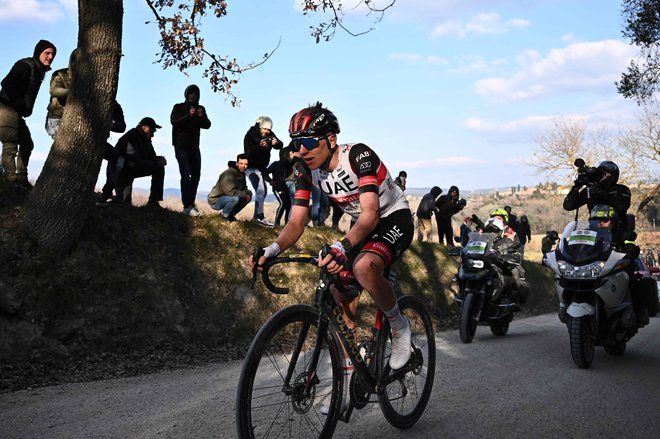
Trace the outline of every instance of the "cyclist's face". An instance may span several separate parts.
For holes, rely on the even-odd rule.
[[[331,135],[318,140],[318,146],[308,150],[302,143],[300,146],[299,153],[302,158],[312,170],[320,168],[330,153],[328,141],[335,135]]]

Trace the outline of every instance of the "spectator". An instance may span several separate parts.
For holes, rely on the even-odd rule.
[[[193,84],[188,86],[184,92],[185,101],[174,105],[170,118],[172,126],[172,140],[181,178],[180,182],[183,211],[185,215],[197,216],[202,215],[195,206],[195,201],[201,173],[200,130],[210,128],[211,124],[204,107],[199,104],[200,90],[198,86]]]
[[[529,223],[527,215],[522,215],[518,224],[518,230],[516,231],[519,237],[521,243],[520,252],[523,257],[526,243],[531,242],[531,227]]]
[[[541,253],[544,255],[552,251],[554,246],[559,239],[559,236],[557,232],[553,230],[546,232],[546,235],[542,238],[541,249]]]
[[[56,47],[47,40],[40,40],[36,45],[32,57],[19,60],[13,66],[5,78],[1,81],[0,96],[0,141],[2,145],[2,165],[6,179],[10,182],[28,189],[33,188],[28,179],[28,165],[30,156],[34,146],[30,132],[24,120],[32,114],[34,104],[43,79],[47,71],[51,69],[52,62],[56,55]]]
[[[282,150],[283,144],[272,130],[273,123],[270,117],[264,116],[260,116],[252,127],[247,132],[244,138],[244,151],[248,158],[249,163],[249,167],[246,172],[246,177],[254,189],[255,193],[255,204],[253,216],[253,221],[271,228],[274,224],[264,217],[264,204],[267,193],[266,183],[263,175],[270,161],[270,155],[272,149]]]
[[[287,187],[290,198],[292,203],[295,195],[295,183],[293,170],[297,161],[299,160],[300,156],[299,151],[298,153],[293,146],[291,142],[287,147],[282,148],[280,151],[280,160],[283,160],[284,158],[288,158],[290,164],[287,167],[287,176],[285,179],[285,183]]]
[[[515,231],[517,233],[519,233],[518,230],[519,223],[516,215],[511,213],[512,209],[510,206],[504,206],[504,210],[508,213],[509,217],[509,221],[508,223],[509,227]]]
[[[248,159],[246,154],[239,154],[235,161],[228,162],[228,169],[221,173],[217,182],[208,195],[207,199],[210,206],[215,210],[221,211],[222,218],[232,221],[236,220],[235,215],[243,209],[250,201],[252,197],[252,193],[247,187],[245,173],[248,166]]]
[[[406,190],[406,183],[407,175],[406,171],[400,171],[397,177],[395,178],[394,183],[401,188],[402,192]]]
[[[460,240],[461,246],[465,247],[469,240],[469,233],[473,231],[472,227],[473,223],[472,216],[467,216],[469,217],[465,217],[463,224],[461,224],[460,229]]]
[[[457,186],[451,186],[448,192],[448,194],[440,196],[436,202],[438,209],[436,215],[436,219],[438,230],[439,243],[443,245],[443,237],[446,241],[447,247],[454,247],[455,245],[453,241],[453,228],[451,222],[452,216],[461,210],[466,206],[466,202],[463,198],[459,200],[459,190]]]
[[[151,187],[148,202],[149,204],[158,206],[163,199],[163,189],[166,160],[163,156],[157,156],[152,144],[152,139],[157,129],[163,128],[150,117],[144,117],[135,128],[131,129],[118,140],[116,147],[124,160],[124,165],[119,174],[116,187],[117,197],[116,202],[121,203],[132,204],[132,185],[135,178],[151,176]]]
[[[285,224],[288,220],[292,203],[292,201],[286,183],[286,178],[291,172],[291,163],[289,159],[285,157],[270,164],[264,175],[265,179],[270,183],[273,189],[273,193],[278,201],[278,207],[276,211],[274,224],[279,226],[283,215],[285,215]],[[284,148],[280,151],[284,151],[287,148]]]
[[[67,68],[57,70],[52,74],[50,82],[50,94],[51,98],[47,108],[46,131],[54,140],[59,129],[70,88],[72,75],[75,69],[77,49],[74,49],[71,53]]]
[[[437,214],[438,210],[436,203],[442,191],[441,187],[434,186],[428,194],[424,195],[418,207],[416,214],[418,218],[418,233],[417,237],[418,241],[428,241],[431,231],[431,217],[433,213]]]
[[[102,188],[102,192],[98,200],[97,204],[102,205],[106,204],[108,200],[112,199],[112,194],[118,185],[118,179],[124,164],[124,159],[119,150],[106,141],[103,159],[107,160],[106,173],[106,182]],[[125,131],[126,125],[122,108],[119,103],[115,100],[113,105],[112,126],[110,131],[120,133]]]
[[[313,186],[311,192],[311,201],[312,201],[310,214],[313,226],[318,227],[324,225],[326,217],[325,218],[326,211],[325,207],[329,201],[327,197],[324,193],[319,187]]]

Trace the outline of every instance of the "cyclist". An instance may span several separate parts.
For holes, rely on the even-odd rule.
[[[400,312],[393,289],[387,278],[389,268],[410,245],[414,232],[413,219],[404,193],[394,182],[388,170],[373,150],[363,143],[338,145],[339,124],[336,116],[319,102],[294,114],[290,122],[289,131],[294,147],[301,156],[294,169],[296,190],[290,219],[275,241],[265,249],[265,255],[259,260],[259,264],[289,248],[300,238],[308,221],[309,200],[313,185],[319,188],[346,213],[353,217],[355,224],[344,237],[331,245],[331,252],[318,263],[330,273],[339,275],[343,284],[356,289],[366,288],[378,306],[388,318],[392,334],[392,350],[388,365],[393,369],[401,369],[407,362],[411,353],[411,335],[410,322]],[[332,292],[349,328],[354,329],[358,297],[350,297],[337,291]],[[353,368],[348,361],[345,365],[345,379]],[[344,385],[345,395],[341,409],[347,404],[348,386]],[[251,257],[249,263],[252,268],[254,262]]]

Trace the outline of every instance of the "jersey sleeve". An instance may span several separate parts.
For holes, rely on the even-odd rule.
[[[372,192],[378,193],[380,185],[387,175],[387,171],[374,151],[365,144],[360,143],[353,146],[349,152],[349,161],[352,169],[358,178],[358,183],[359,193]]]
[[[293,205],[308,207],[311,197],[311,193],[313,182],[312,183],[311,171],[307,165],[303,160],[298,160],[295,165],[293,171],[294,175],[295,191],[293,202]]]

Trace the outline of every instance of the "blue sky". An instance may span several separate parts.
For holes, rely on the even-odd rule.
[[[182,101],[184,88],[193,82],[201,87],[201,99],[214,125],[202,135],[202,176],[199,191],[209,191],[227,164],[241,151],[244,134],[260,114],[269,115],[274,121],[274,132],[287,144],[287,124],[293,112],[319,99],[338,116],[341,128],[340,143],[363,142],[373,147],[395,176],[400,169],[408,172],[408,187],[459,186],[462,190],[535,184],[544,179],[522,162],[531,157],[538,137],[555,117],[578,117],[593,125],[619,129],[633,123],[636,104],[617,95],[614,83],[638,51],[621,36],[620,0],[399,0],[372,32],[356,38],[338,31],[333,41],[315,44],[308,29],[323,16],[303,16],[294,0],[245,0],[228,2],[228,16],[221,19],[207,17],[203,23],[207,48],[219,54],[231,54],[244,63],[258,60],[281,40],[280,47],[265,65],[243,74],[234,90],[241,100],[240,108],[232,108],[223,95],[213,94],[200,69],[192,69],[187,77],[175,69],[164,70],[155,63],[158,37],[157,28],[144,22],[154,19],[144,0],[125,0],[123,51],[118,96],[130,128],[144,116],[151,116],[164,127],[153,140],[157,151],[168,159],[165,187],[179,188],[179,174],[170,140],[169,114],[173,105]],[[35,43],[42,38],[52,41],[59,49],[52,68],[64,68],[77,40],[77,2],[73,0],[0,0],[0,76],[4,77],[15,60],[32,54]],[[35,179],[52,144],[44,129],[50,75],[46,76],[32,116],[27,120],[36,145],[30,164],[30,177]],[[356,32],[371,27],[373,18],[359,9],[348,12],[347,23]],[[135,186],[148,188],[148,179],[138,179]]]

